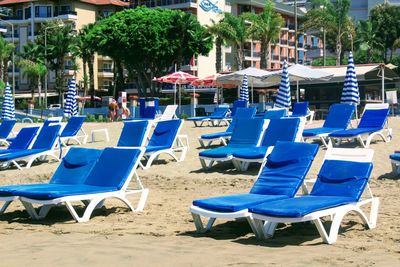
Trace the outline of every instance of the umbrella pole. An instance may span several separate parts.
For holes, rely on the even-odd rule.
[[[253,87],[254,79],[253,81],[254,77],[252,80],[251,90],[252,96],[252,104],[254,104],[254,91]]]
[[[193,117],[196,117],[196,90],[194,85],[193,89],[194,87],[193,92]]]
[[[382,78],[382,103],[385,103],[384,86],[384,82],[385,84],[384,77],[385,67],[383,64],[382,69],[382,76],[381,74]]]
[[[176,82],[174,85],[174,105],[176,105]]]
[[[299,102],[299,81],[296,81],[296,94],[297,102]]]
[[[178,98],[179,100],[179,110],[180,116],[182,114],[181,109],[181,83],[179,86]]]
[[[222,105],[223,103],[222,104],[223,97],[223,89],[221,86],[221,92],[220,101]],[[218,90],[219,90],[218,86],[217,89]]]

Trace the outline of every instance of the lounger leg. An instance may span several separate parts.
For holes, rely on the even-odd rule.
[[[198,140],[200,144],[200,145],[203,149],[205,146],[205,145],[202,139],[199,138]]]
[[[392,167],[392,171],[397,174],[398,172],[398,167],[396,163],[393,162],[391,163]]]
[[[252,223],[251,224],[249,220],[249,222],[252,229],[257,239],[263,239],[265,238],[264,229],[264,222],[261,220],[256,219],[252,219]]]
[[[203,223],[202,223],[200,215],[193,213],[192,214],[192,215],[196,229],[197,232],[202,232],[206,231],[204,229]]]
[[[214,160],[210,160],[210,163],[208,164],[207,165],[205,159],[201,158],[200,157],[200,162],[202,166],[203,169],[207,169],[211,168],[214,163]]]
[[[27,202],[21,201],[27,212],[31,218],[35,220],[39,220],[40,218],[40,217],[36,211],[32,204]]]
[[[248,216],[249,217],[246,217],[249,224],[251,228],[253,233],[255,234],[258,239],[262,239],[262,232],[260,237],[259,229],[257,225],[257,221],[256,223],[255,221],[252,217]]]
[[[3,214],[8,207],[11,203],[13,201],[5,201],[5,202],[1,208],[0,210],[0,214]]]
[[[241,166],[241,162],[235,159],[232,159],[232,162],[234,166],[237,171],[242,171]]]
[[[53,206],[54,205],[44,205],[40,208],[39,213],[39,215],[38,215],[40,219],[45,218]]]
[[[370,230],[376,227],[377,219],[378,215],[379,203],[379,198],[375,197],[374,197],[368,201],[365,201],[363,204],[362,201],[356,210],[355,210],[360,217]],[[361,206],[368,204],[370,203],[371,207],[370,208],[369,216],[367,216],[365,212],[361,209]]]

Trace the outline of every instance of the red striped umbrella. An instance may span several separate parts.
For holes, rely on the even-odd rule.
[[[181,71],[179,71],[161,77],[156,79],[158,82],[176,84],[187,84],[192,82],[198,79],[199,78],[195,76]]]
[[[192,82],[192,85],[195,86],[207,86],[212,87],[216,86],[216,79],[222,74],[217,74],[219,73],[205,77],[201,79],[198,79]]]

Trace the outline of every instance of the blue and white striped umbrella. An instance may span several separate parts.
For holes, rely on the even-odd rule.
[[[69,83],[68,85],[68,89],[65,107],[64,108],[64,116],[66,117],[70,117],[78,115],[78,111],[76,99],[76,85],[75,78],[72,78]]]
[[[245,75],[243,76],[242,85],[240,89],[240,95],[239,100],[242,100],[247,102],[248,104],[249,100],[249,95],[248,84],[248,80],[247,75]]]
[[[349,54],[347,70],[342,93],[341,98],[341,103],[352,104],[358,105],[356,104],[358,104],[360,100],[359,93],[359,89],[356,75],[353,57],[352,52],[349,53]]]
[[[282,108],[290,108],[291,104],[291,95],[289,77],[288,70],[288,66],[286,61],[284,61],[284,65],[283,65],[281,81],[276,99],[275,103],[275,107]]]
[[[8,119],[14,119],[15,117],[15,111],[14,104],[12,96],[11,88],[8,82],[7,84],[4,91],[4,97],[2,107],[2,112],[1,116],[3,120]]]

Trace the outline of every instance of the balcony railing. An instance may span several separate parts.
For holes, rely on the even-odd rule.
[[[279,60],[279,55],[272,55],[272,60]]]
[[[25,19],[21,16],[7,16],[9,17],[4,17],[1,19],[6,20],[21,20]]]
[[[300,42],[298,42],[298,48],[303,48],[304,46],[304,44]]]
[[[139,6],[146,6],[150,8],[152,7],[165,6],[182,4],[189,3],[197,3],[197,0],[150,0],[148,1],[142,1],[134,3],[130,5],[131,8],[135,8]]]
[[[56,13],[55,11],[54,16],[67,15],[77,15],[77,12],[75,11],[68,10],[70,11],[65,10],[63,11],[59,11]]]
[[[289,63],[295,63],[295,58],[293,57],[289,57],[289,61],[288,59]]]
[[[113,69],[107,68],[101,68],[103,69],[98,69],[98,72],[100,72],[113,73]]]
[[[59,12],[54,12],[54,15],[42,14],[35,14],[35,18],[50,18],[59,16],[64,15],[77,15],[77,12],[75,11],[57,11]],[[10,16],[2,18],[4,20],[26,20],[31,18],[29,17],[25,17],[25,18],[21,16]],[[175,0],[177,1],[179,0]]]
[[[280,44],[285,45],[289,44],[288,43],[288,40],[286,39],[281,39],[280,42]]]
[[[281,61],[282,61],[286,60],[286,62],[288,58],[284,56],[281,56]]]
[[[289,41],[289,46],[295,46],[295,42],[293,41]]]

